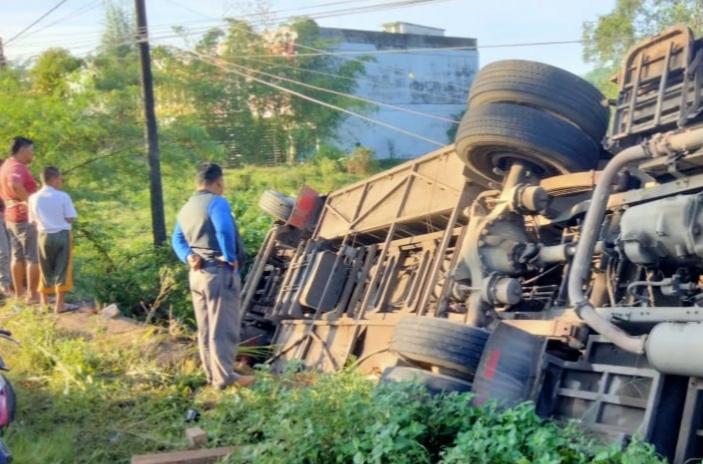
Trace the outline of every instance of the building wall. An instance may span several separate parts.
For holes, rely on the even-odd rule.
[[[401,53],[380,53],[371,55],[376,59],[366,64],[366,75],[359,78],[356,94],[366,98],[417,112],[453,119],[465,108],[470,86],[478,69],[478,52],[474,50],[441,50]],[[437,149],[439,145],[410,136],[385,127],[350,116],[341,127],[335,144],[346,151],[351,152],[357,144],[375,150],[377,158],[413,158]],[[323,29],[323,36],[337,39],[336,51],[351,51],[372,52],[380,50],[459,47],[475,46],[476,40],[446,37],[330,29]],[[451,123],[434,119],[393,108],[374,107],[366,116],[445,145],[451,143],[447,136]],[[363,55],[342,55],[348,58],[356,58]]]
[[[407,34],[416,34],[427,35],[444,36],[444,30],[436,28],[423,26],[402,22],[385,23],[383,26],[385,32]]]

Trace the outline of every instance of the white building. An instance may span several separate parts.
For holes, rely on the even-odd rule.
[[[478,68],[477,39],[449,37],[444,36],[444,30],[402,22],[385,23],[383,32],[330,28],[321,28],[321,38],[334,40],[334,52],[366,52],[376,60],[366,63],[366,75],[359,78],[356,95],[372,100],[396,106],[401,108],[379,107],[365,115],[372,118],[445,145],[451,143],[447,135],[452,123],[426,117],[416,113],[429,114],[448,119],[456,119],[461,111],[465,109],[469,90]],[[374,149],[377,158],[413,158],[437,149],[437,145],[356,117],[350,116],[340,128],[338,140],[333,142],[349,153],[358,145]],[[346,54],[339,55],[348,58],[358,58],[364,54]]]

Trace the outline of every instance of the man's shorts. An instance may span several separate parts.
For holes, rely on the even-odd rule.
[[[6,222],[7,229],[10,233],[12,258],[12,262],[27,262],[35,264],[39,262],[38,255],[38,239],[36,226],[27,222],[14,223],[12,222]]]

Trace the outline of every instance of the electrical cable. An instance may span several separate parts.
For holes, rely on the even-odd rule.
[[[388,88],[398,89],[398,86],[389,83],[374,81],[367,79],[350,77],[318,70],[304,68],[277,63],[272,65],[277,68],[281,68],[295,70],[313,74],[336,78],[338,79],[349,80],[359,83],[367,83]],[[413,90],[412,93],[414,94],[431,96],[435,98],[445,96],[432,93],[433,92]],[[271,66],[271,62],[253,58],[247,58],[247,60],[256,62],[264,65]],[[447,104],[463,104],[463,100],[448,100],[443,103]],[[407,103],[410,104],[418,104],[416,103]],[[366,63],[370,65],[374,63]]]
[[[336,10],[328,12],[314,13],[304,17],[311,19],[319,19],[335,17],[342,17],[365,13],[371,13],[415,6],[428,5],[456,0],[397,0],[392,2],[381,4],[342,10]],[[282,18],[279,17],[270,19],[269,22],[283,22],[292,18],[290,16]],[[154,38],[164,39],[178,37],[180,35],[172,35],[155,36]],[[191,31],[192,32],[205,32],[213,28],[209,27],[204,29]],[[251,23],[252,26],[263,25],[264,21],[257,23]],[[240,19],[247,16],[243,16],[235,19]],[[251,17],[257,14],[252,14]]]
[[[73,19],[79,16],[95,9],[101,6],[102,0],[94,0],[93,2],[83,6],[79,8],[68,14],[61,17],[57,20],[32,31],[24,35],[17,40],[21,42],[32,36],[53,26],[62,22],[67,19]],[[71,38],[75,37],[73,34]],[[92,32],[91,35],[95,35]]]
[[[206,19],[215,20],[215,18],[212,18],[202,13],[192,9],[174,0],[166,0],[167,2],[180,8],[191,13],[198,15],[198,16],[206,18]]]
[[[391,104],[385,103],[359,96],[349,94],[313,85],[278,75],[271,74],[261,70],[232,63],[216,57],[211,57],[200,54],[196,52],[188,52],[204,59],[216,59],[219,63],[224,63],[239,69],[270,77],[307,88],[355,100],[361,101],[381,107],[390,108],[404,112],[421,116],[454,124],[459,124],[459,121],[406,108]]]
[[[58,4],[57,4],[24,29],[6,41],[5,46],[15,40],[34,26],[62,5],[69,0],[60,0]]]
[[[319,55],[315,54],[315,56],[329,56],[338,57],[347,61],[352,61],[361,63],[365,67],[369,65],[382,69],[388,70],[396,74],[401,73],[397,68],[383,65],[370,61],[364,60],[357,58],[352,58],[344,56],[340,56],[341,53],[322,50],[308,45],[295,43],[295,46],[317,52]],[[260,34],[252,31],[243,30],[241,31],[255,36],[260,37]],[[251,56],[246,56],[245,59],[258,61]],[[300,70],[300,67],[283,66],[288,68]],[[421,92],[419,93],[435,96],[437,95],[427,92]],[[276,55],[266,55],[267,58],[274,57],[279,57]],[[294,56],[302,56],[304,55],[297,54]],[[427,48],[427,50],[433,50],[433,48]],[[396,86],[386,85],[390,87],[394,87]],[[340,78],[345,76],[336,76]],[[475,46],[471,47],[475,49]],[[461,102],[455,102],[458,104]]]
[[[387,128],[411,137],[442,147],[446,146],[446,144],[433,140],[398,127],[340,107],[331,104],[290,89],[246,74],[242,72],[231,69],[227,69],[222,66],[201,58],[192,52],[185,50],[181,51],[191,54],[194,58],[223,70],[272,88],[284,93],[292,95],[297,97],[347,114]]]
[[[429,47],[410,49],[403,49],[359,51],[346,51],[332,52],[320,51],[313,53],[297,53],[292,56],[299,57],[312,57],[328,55],[333,55],[339,57],[343,57],[349,55],[367,55],[371,56],[385,54],[417,54],[422,51],[421,55],[431,55],[433,51],[468,51],[491,48],[511,48],[535,46],[548,46],[557,45],[578,44],[584,42],[581,40],[565,40],[563,41],[535,42],[513,43],[500,44],[480,45],[452,47]],[[279,55],[266,55],[242,56],[242,58],[273,58]],[[295,45],[302,48],[315,49],[313,47],[295,43]]]
[[[315,19],[319,16],[322,17],[340,17],[362,13],[389,10],[411,6],[416,6],[457,0],[394,0],[390,2],[360,7],[328,11],[314,12],[304,17]],[[169,38],[178,37],[178,35],[160,36],[155,35],[169,32],[173,32],[172,28],[176,26],[182,27],[191,24],[214,23],[221,25],[223,20],[214,18],[206,20],[196,20],[175,24],[154,24],[149,26],[150,33],[155,39],[160,38]],[[265,25],[266,22],[283,22],[291,19],[293,15],[282,16],[279,14],[338,4],[360,2],[366,2],[370,0],[345,0],[347,1],[334,2],[321,5],[312,5],[276,11],[272,13],[279,15],[266,21],[266,19],[249,23],[253,26],[258,26]],[[251,17],[258,17],[262,14],[258,12],[241,15],[233,18],[225,18],[225,20],[239,20]],[[77,36],[93,36],[98,33],[85,33],[70,36],[73,38]],[[199,32],[206,32],[214,26],[208,26],[197,30]]]
[[[326,17],[345,16],[362,12],[384,11],[404,7],[450,1],[454,0],[395,0],[391,2],[348,9],[323,12]],[[99,40],[99,33],[88,33],[84,34],[71,34],[72,47],[80,49],[90,47],[97,40]],[[210,20],[204,21],[192,21],[188,23],[182,23],[174,25],[166,25],[171,32],[171,35],[158,35],[164,33],[156,31],[163,27],[159,25],[150,26],[150,38],[155,40],[169,38],[182,37],[182,33],[173,34],[173,27],[177,26],[182,27],[188,24],[207,22]],[[318,5],[313,5],[278,11],[276,14],[313,8],[347,3],[366,2],[370,0],[347,0]],[[291,19],[291,16],[285,17],[280,16],[269,21],[272,22],[283,22]],[[75,41],[78,36],[86,36],[91,38],[79,45]],[[243,15],[235,19],[240,19],[255,16],[260,16],[260,13],[250,13],[252,14]],[[253,26],[266,24],[266,20],[249,23]],[[315,12],[306,17],[313,19],[318,16],[321,12]],[[212,29],[212,25],[199,31],[200,32],[205,32]],[[47,46],[56,46],[56,41],[51,41]],[[40,45],[35,42],[35,46]],[[45,40],[50,37],[44,37]]]

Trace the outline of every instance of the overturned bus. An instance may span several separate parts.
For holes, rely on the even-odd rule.
[[[658,452],[676,464],[703,457],[703,54],[703,39],[696,40],[689,28],[680,25],[640,43],[629,52],[615,81],[619,89],[617,100],[607,101],[597,89],[575,75],[545,64],[518,60],[500,61],[482,68],[475,78],[454,145],[410,161],[358,183],[324,195],[305,186],[295,198],[267,190],[259,205],[276,220],[248,273],[243,290],[246,335],[274,345],[273,365],[295,358],[311,368],[332,372],[352,363],[363,372],[375,372],[388,380],[417,378],[431,390],[472,391],[477,404],[493,399],[506,406],[533,400],[540,415],[558,420],[574,418],[616,443],[637,435],[654,444]]]

